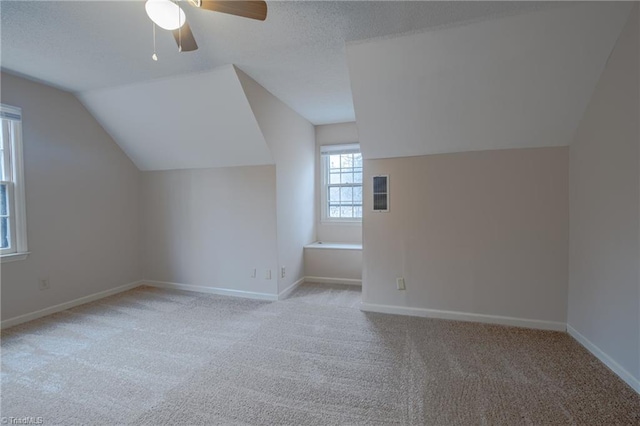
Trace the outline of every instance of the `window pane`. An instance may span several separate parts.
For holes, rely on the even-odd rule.
[[[360,172],[358,173],[354,173],[354,182],[357,183],[362,183],[362,173]]]
[[[9,224],[9,217],[0,218],[0,249],[6,249],[10,247]]]
[[[362,162],[362,158],[361,154],[354,154],[354,167],[357,167],[362,168],[363,166]]]
[[[329,167],[333,169],[338,168],[339,170],[340,166],[340,155],[330,155],[329,158]]]
[[[0,120],[1,127],[0,128],[0,180],[9,180],[7,175],[8,173],[8,164],[6,164],[9,155],[7,146],[9,141],[7,140],[8,132],[8,120]]]
[[[353,177],[353,173],[342,173],[341,176],[341,183],[353,183],[354,178]]]
[[[340,207],[336,206],[331,206],[329,210],[329,216],[332,218],[339,218],[340,216]]]
[[[7,184],[0,185],[0,215],[8,215],[8,195],[7,186]]]
[[[353,208],[349,206],[350,207],[346,207],[342,206],[340,211],[341,215],[341,217],[345,218],[349,218],[353,217]]]
[[[349,168],[353,167],[353,155],[351,154],[345,154],[341,155],[341,167],[344,168]]]
[[[349,187],[342,187],[341,189],[340,187],[341,203],[344,204],[352,204],[353,196],[353,188]]]
[[[329,183],[332,184],[336,184],[340,183],[340,173],[331,173]]]
[[[340,197],[340,188],[334,187],[330,187],[329,190],[329,203],[332,204],[339,201]]]
[[[362,203],[362,187],[358,186],[353,188],[353,199],[355,203]]]
[[[361,218],[362,218],[362,207],[360,206],[356,207],[354,207],[354,217]]]

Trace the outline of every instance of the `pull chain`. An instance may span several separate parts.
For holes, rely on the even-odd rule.
[[[153,33],[153,53],[152,58],[154,61],[158,61],[158,58],[156,52],[156,27],[155,23],[152,23]]]
[[[181,35],[181,28],[182,26],[180,21],[181,15],[180,13],[181,11],[180,7],[178,7],[178,23],[179,27],[178,28],[178,36],[179,34],[178,43],[178,52],[182,52]]]

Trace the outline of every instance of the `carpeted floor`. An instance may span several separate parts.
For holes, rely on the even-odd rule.
[[[42,417],[44,424],[191,424],[288,424],[292,425],[363,424],[447,425],[486,424],[496,425],[547,424],[640,424],[640,397],[566,334],[469,323],[363,313],[358,310],[359,288],[308,284],[297,289],[289,299],[274,303],[143,287],[7,330],[2,333],[2,417]]]

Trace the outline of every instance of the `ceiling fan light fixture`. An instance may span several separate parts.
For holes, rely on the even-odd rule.
[[[169,0],[147,0],[145,4],[146,13],[153,22],[160,27],[166,30],[176,30],[184,25],[186,18],[183,10],[175,3]]]

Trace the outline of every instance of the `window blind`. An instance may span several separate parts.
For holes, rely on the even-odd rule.
[[[21,121],[21,110],[20,108],[8,106],[9,105],[0,104],[0,119],[3,119],[15,121]]]
[[[345,144],[329,145],[325,145],[321,146],[321,155],[330,155],[351,154],[360,153],[360,145],[356,143],[357,144]]]

